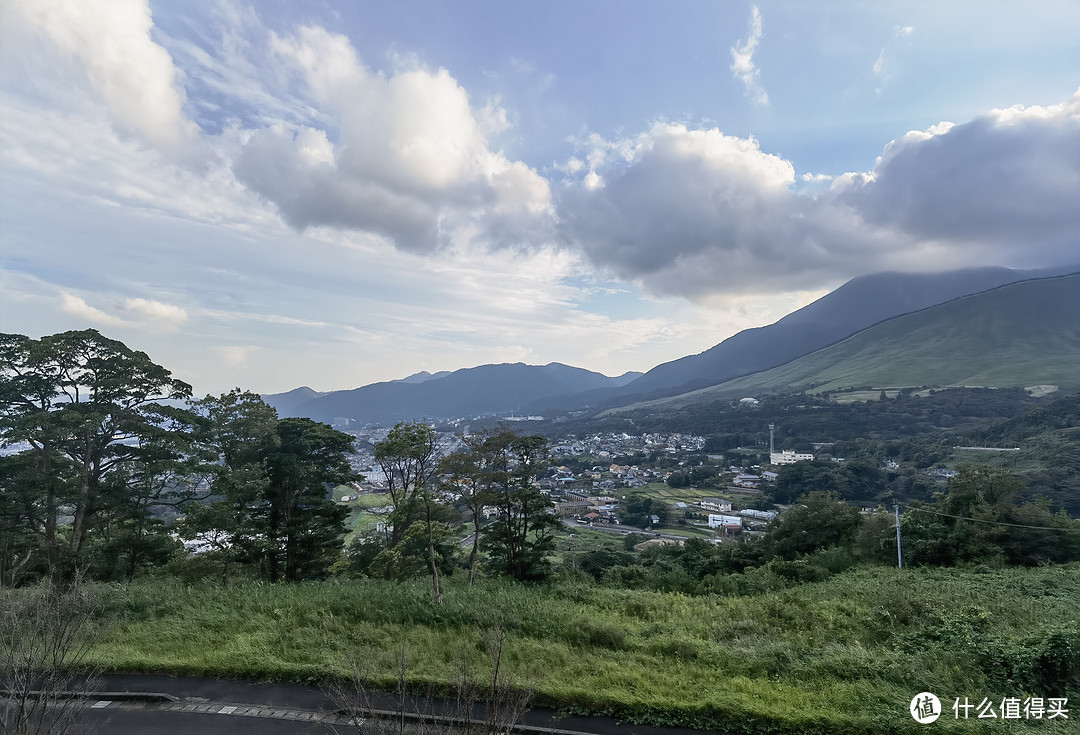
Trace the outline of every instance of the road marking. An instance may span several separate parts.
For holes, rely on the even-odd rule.
[[[111,704],[111,700],[100,700],[91,705],[91,708],[105,708]]]
[[[218,714],[232,714],[238,708],[235,706],[225,706],[218,709]]]

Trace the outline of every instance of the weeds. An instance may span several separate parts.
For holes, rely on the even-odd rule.
[[[88,694],[98,688],[94,670],[87,667],[92,638],[93,599],[79,577],[62,585],[43,583],[36,588],[19,590],[0,587],[0,733],[7,735],[29,735],[33,733],[53,733],[57,735],[87,730],[87,724],[81,717]]]
[[[855,568],[821,581],[739,595],[689,595],[613,589],[591,583],[523,586],[496,579],[448,580],[442,606],[433,605],[423,580],[392,585],[366,580],[345,583],[184,588],[155,583],[97,588],[108,614],[106,638],[92,653],[109,668],[311,682],[332,677],[356,683],[349,657],[363,661],[361,681],[373,692],[435,693],[464,701],[497,700],[500,691],[536,690],[536,701],[567,710],[607,714],[631,721],[725,729],[735,722],[746,731],[866,732],[905,731],[917,725],[906,710],[913,694],[930,690],[943,697],[1079,696],[1080,566],[1004,569],[976,575],[963,570]],[[493,669],[504,683],[491,690]]]

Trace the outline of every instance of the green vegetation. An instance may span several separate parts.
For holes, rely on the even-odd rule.
[[[1080,375],[1075,366],[1080,363],[1080,274],[1012,284],[883,322],[845,340],[774,368],[677,396],[641,403],[621,409],[675,407],[733,395],[755,395],[761,392],[804,391],[815,393],[864,386],[874,390],[914,386],[956,386],[1009,387],[1050,384],[1065,392],[1080,390]]]
[[[748,732],[919,732],[906,707],[916,692],[933,691],[950,707],[954,697],[1075,696],[1080,692],[1080,620],[1075,601],[1080,598],[1080,567],[962,571],[957,570],[865,568],[788,589],[761,588],[735,597],[608,589],[581,582],[529,587],[486,577],[469,589],[461,578],[446,583],[443,605],[432,604],[429,587],[421,580],[389,585],[375,580],[297,585],[178,588],[162,581],[100,588],[103,638],[92,655],[111,669],[313,681],[345,675],[347,658],[358,655],[385,663],[385,686],[390,686],[393,657],[404,645],[414,663],[412,684],[449,683],[462,650],[483,666],[476,626],[496,620],[508,630],[506,661],[520,681],[535,682],[542,701],[568,711],[603,712],[634,721]],[[982,732],[976,721],[954,723],[949,712],[935,726],[947,732]]]
[[[33,341],[15,334],[0,338],[0,431],[4,440],[29,440],[31,450],[0,459],[0,618],[19,621],[22,604],[94,579],[93,662],[111,669],[355,684],[357,659],[367,662],[364,686],[397,686],[395,661],[409,660],[408,685],[451,694],[463,661],[482,673],[494,636],[506,644],[501,661],[513,678],[565,712],[607,713],[626,720],[748,733],[921,731],[906,709],[915,692],[936,691],[948,708],[953,698],[1080,697],[1080,524],[1060,508],[1080,502],[1080,395],[1047,402],[1019,390],[900,390],[860,403],[837,404],[824,396],[767,397],[757,404],[697,406],[642,421],[706,421],[710,437],[680,454],[641,451],[631,461],[669,479],[626,492],[605,480],[623,520],[635,526],[657,525],[685,541],[637,548],[643,536],[565,529],[540,486],[556,484],[544,436],[521,436],[502,427],[462,437],[464,449],[441,457],[439,434],[427,423],[400,423],[373,447],[389,491],[347,500],[356,481],[345,459],[353,438],[307,419],[281,419],[259,396],[237,390],[175,408],[157,402],[190,392],[144,356],[88,330]],[[792,503],[767,526],[714,546],[712,533],[669,505],[715,494],[722,465],[754,466],[774,416],[783,447],[814,448],[820,460],[785,467],[748,502],[761,509]],[[888,501],[902,506],[905,570],[896,570],[895,517],[885,509],[858,510]],[[936,727],[948,732],[983,732],[983,723],[950,721],[948,711]],[[0,636],[0,655],[14,656],[20,636]],[[205,553],[190,554],[170,534],[200,542]],[[1019,721],[1015,727],[1065,730],[1067,724]],[[936,482],[950,464],[957,467],[947,484]],[[580,457],[567,463],[591,467],[596,458]],[[956,463],[975,453],[979,465]]]
[[[61,583],[83,574],[96,579],[129,579],[171,561],[172,568],[190,579],[212,574],[227,585],[235,565],[245,564],[245,575],[292,581],[324,575],[340,554],[346,511],[335,504],[327,489],[353,478],[345,455],[352,452],[352,437],[305,418],[282,418],[257,395],[237,389],[219,397],[190,400],[191,388],[141,354],[90,329],[33,340],[22,335],[0,334],[0,440],[29,443],[30,450],[0,458],[0,585],[24,583],[44,576]],[[170,531],[210,549],[200,559],[190,559]],[[187,513],[171,530],[162,519],[168,512],[173,517]],[[163,403],[188,398],[186,409]]]

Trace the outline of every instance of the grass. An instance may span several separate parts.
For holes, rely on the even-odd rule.
[[[183,588],[161,581],[101,587],[103,636],[92,655],[108,669],[311,682],[342,675],[349,657],[379,662],[389,685],[394,655],[404,646],[416,664],[409,674],[414,685],[450,682],[462,652],[483,667],[478,623],[499,623],[509,632],[507,660],[518,681],[534,681],[542,701],[569,711],[606,713],[635,721],[749,732],[922,732],[906,711],[913,694],[931,690],[950,706],[953,697],[1078,696],[1080,633],[1080,567],[989,571],[864,568],[796,588],[741,597],[683,595],[611,589],[573,582],[547,586],[523,586],[486,578],[469,589],[458,574],[446,581],[444,605],[434,606],[426,580],[395,584],[373,581]],[[1031,691],[1031,672],[1047,650],[1063,655],[1073,674]],[[953,722],[949,711],[934,727],[942,732],[982,732],[983,722]],[[1044,722],[1040,731],[1068,731]],[[1072,645],[1052,646],[1056,634]],[[1022,720],[1009,730],[1035,728]]]
[[[671,525],[663,525],[652,528],[654,532],[691,538],[696,538],[711,539],[716,537],[712,530],[705,526],[701,526],[689,525],[685,526]]]
[[[352,488],[344,485],[339,485],[333,489],[333,496],[336,502],[344,505],[350,510],[345,522],[348,530],[345,540],[346,545],[356,537],[375,528],[381,519],[365,511],[372,509],[384,507],[390,504],[388,494],[372,493],[360,494],[352,500],[344,503],[342,499],[355,493]]]
[[[720,496],[722,491],[712,488],[705,487],[697,488],[688,487],[682,488],[673,488],[664,483],[650,483],[641,487],[622,491],[627,496],[634,495],[648,498],[668,504],[683,502],[690,504],[696,504],[703,498]]]

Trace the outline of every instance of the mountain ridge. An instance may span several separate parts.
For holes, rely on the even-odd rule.
[[[414,381],[403,380],[379,382],[354,389],[312,395],[306,400],[298,400],[297,389],[288,393],[263,395],[264,399],[285,416],[302,416],[325,422],[346,418],[362,423],[376,423],[425,418],[455,418],[519,411],[530,402],[540,399],[622,384],[637,375],[631,372],[613,378],[591,371],[554,362],[541,366],[533,366],[518,362],[486,365],[463,369]]]
[[[423,371],[398,380],[381,382],[348,390],[321,393],[306,387],[263,397],[284,415],[304,415],[324,422],[344,417],[365,423],[421,418],[457,418],[513,412],[535,414],[583,410],[595,411],[679,396],[777,368],[841,342],[892,319],[1020,282],[1057,277],[1058,273],[1080,271],[1080,266],[1026,271],[994,267],[921,274],[887,272],[856,277],[812,303],[769,325],[743,330],[707,350],[658,365],[644,374],[629,372],[615,378],[556,362],[541,366],[507,363],[431,373]]]
[[[874,389],[921,386],[1022,387],[1043,384],[1057,385],[1064,393],[1080,389],[1080,288],[1080,272],[1070,274],[1027,279],[952,300],[880,322],[841,341],[778,366],[676,396],[624,406],[620,410],[671,405],[758,392],[801,391],[820,392],[858,386]]]

